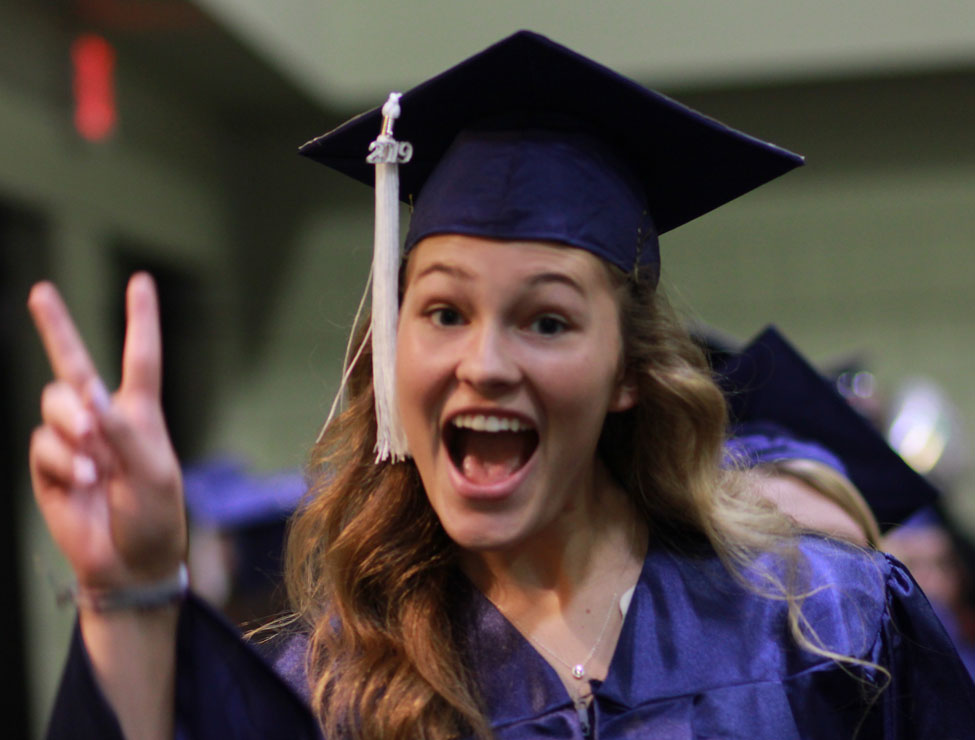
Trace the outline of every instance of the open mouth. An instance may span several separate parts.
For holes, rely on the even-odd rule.
[[[538,444],[538,433],[528,422],[509,416],[482,414],[458,415],[451,419],[445,430],[446,446],[454,466],[471,482],[481,485],[487,485],[501,481],[520,470],[529,460]]]

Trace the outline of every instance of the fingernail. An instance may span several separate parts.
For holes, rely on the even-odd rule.
[[[78,438],[84,438],[92,432],[94,428],[94,422],[90,413],[82,411],[76,419],[76,434]]]
[[[107,390],[99,377],[94,377],[89,383],[89,396],[94,407],[99,413],[103,414],[107,412],[110,406],[110,398]]]
[[[82,455],[76,455],[73,460],[73,475],[75,483],[79,486],[83,487],[87,487],[95,483],[97,479],[97,470],[94,461],[89,457]]]

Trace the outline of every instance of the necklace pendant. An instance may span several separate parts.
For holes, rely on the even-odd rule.
[[[584,666],[581,664],[577,664],[571,669],[571,674],[574,678],[578,679],[582,679],[585,674]]]

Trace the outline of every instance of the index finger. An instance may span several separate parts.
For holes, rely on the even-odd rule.
[[[67,382],[80,392],[84,391],[86,385],[96,374],[94,366],[66,306],[54,285],[49,282],[41,282],[34,286],[29,294],[28,306],[55,376]]]

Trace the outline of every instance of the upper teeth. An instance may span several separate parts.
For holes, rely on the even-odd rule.
[[[451,422],[456,427],[471,429],[477,431],[496,432],[505,431],[516,432],[527,431],[531,429],[530,425],[515,418],[490,415],[472,414],[454,417]]]

